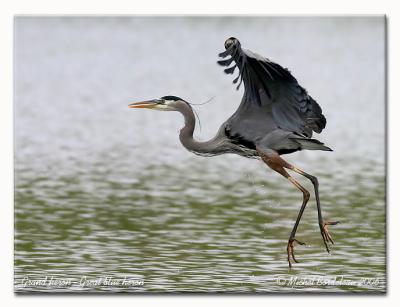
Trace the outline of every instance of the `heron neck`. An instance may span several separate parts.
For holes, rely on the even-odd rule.
[[[182,144],[186,149],[199,155],[206,155],[208,156],[213,155],[217,155],[222,153],[221,143],[216,136],[208,141],[202,142],[196,141],[193,137],[196,122],[194,114],[192,109],[188,106],[180,110],[180,111],[184,117],[185,122],[185,126],[181,129],[179,137]]]

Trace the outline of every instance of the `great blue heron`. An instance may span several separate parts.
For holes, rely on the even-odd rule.
[[[220,65],[228,67],[224,70],[226,74],[232,74],[238,68],[239,74],[232,83],[236,83],[240,80],[237,90],[243,81],[245,90],[240,106],[232,116],[222,124],[215,137],[208,141],[200,142],[192,139],[196,121],[191,105],[181,98],[174,96],[165,96],[158,99],[132,103],[128,107],[135,108],[145,108],[164,111],[179,111],[184,117],[185,125],[180,131],[179,137],[182,144],[187,150],[202,156],[213,156],[228,153],[234,153],[249,158],[259,158],[263,161],[272,169],[286,178],[303,193],[303,201],[297,218],[287,243],[287,258],[290,269],[292,265],[291,260],[298,262],[294,255],[294,243],[305,244],[294,237],[310,195],[308,191],[285,170],[291,170],[309,179],[313,185],[317,206],[319,228],[327,251],[330,252],[330,243],[335,244],[328,230],[328,225],[334,225],[339,222],[323,221],[319,197],[317,178],[286,162],[280,155],[296,152],[303,149],[333,151],[316,139],[312,139],[312,131],[319,133],[326,127],[326,120],[319,105],[296,80],[289,71],[278,64],[248,50],[242,49],[238,39],[231,37],[225,41],[225,51],[219,54],[223,59],[230,55],[229,59],[217,61]],[[234,66],[228,66],[234,61]]]

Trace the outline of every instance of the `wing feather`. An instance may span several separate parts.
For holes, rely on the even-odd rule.
[[[235,133],[246,135],[246,131],[239,131],[243,128],[240,124],[241,119],[246,120],[246,128],[248,129],[251,122],[251,118],[255,113],[265,112],[265,123],[263,128],[258,115],[254,123],[253,132],[259,130],[265,133],[267,128],[272,130],[274,126],[269,121],[273,121],[276,127],[310,137],[313,131],[319,133],[326,127],[326,120],[318,103],[310,96],[304,88],[300,86],[289,70],[249,50],[242,49],[240,43],[237,39],[231,38],[231,42],[226,50],[218,55],[224,58],[231,55],[229,59],[217,61],[221,66],[229,66],[233,61],[236,65],[223,70],[228,74],[232,74],[237,67],[239,71],[239,75],[232,81],[236,84],[240,78],[237,88],[238,90],[243,80],[245,90],[241,104],[229,123],[232,131],[237,127]],[[253,138],[258,138],[261,136],[257,135]]]

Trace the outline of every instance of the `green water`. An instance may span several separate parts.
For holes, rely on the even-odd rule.
[[[341,224],[330,228],[336,242],[330,256],[325,252],[318,228],[315,201],[311,200],[298,231],[298,239],[307,242],[307,247],[300,246],[296,248],[297,259],[301,261],[289,272],[285,256],[286,242],[301,202],[301,195],[282,178],[270,174],[265,176],[243,176],[221,183],[215,173],[223,173],[234,178],[236,173],[229,169],[213,170],[213,177],[188,162],[179,168],[153,166],[143,170],[139,175],[130,170],[123,174],[135,181],[119,180],[112,168],[99,173],[95,169],[85,170],[85,176],[39,177],[24,183],[17,181],[16,198],[16,290],[50,290],[48,285],[44,287],[21,287],[21,279],[28,277],[33,280],[47,277],[76,282],[67,288],[50,287],[52,291],[183,291],[280,291],[385,291],[385,238],[384,180],[382,176],[361,177],[356,175],[345,179],[320,177],[324,213],[327,218],[340,220]],[[377,284],[350,286],[283,286],[278,282],[289,281],[291,277],[332,279],[343,278],[347,281],[360,282],[365,278],[378,278]],[[126,278],[145,282],[142,286],[132,287],[82,286],[80,280],[84,277],[95,280],[101,277]],[[191,174],[184,173],[187,168],[194,169]]]

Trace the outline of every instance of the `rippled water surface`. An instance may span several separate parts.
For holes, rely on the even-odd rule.
[[[15,25],[15,290],[19,292],[38,291],[61,292],[172,292],[384,292],[386,287],[385,246],[385,142],[384,117],[384,19],[379,17],[357,18],[201,18],[99,17],[95,18],[17,17]],[[229,77],[215,63],[224,41],[228,36],[237,36],[244,46],[288,67],[300,82],[321,105],[328,120],[327,128],[317,138],[333,148],[333,152],[302,152],[285,156],[287,160],[319,178],[323,213],[327,219],[342,221],[330,228],[335,241],[331,255],[326,254],[318,228],[315,199],[311,197],[296,236],[307,246],[296,246],[297,264],[289,271],[286,259],[286,243],[301,204],[302,194],[282,177],[274,173],[259,161],[230,155],[207,158],[195,156],[184,149],[179,142],[178,132],[183,124],[180,114],[128,109],[127,104],[132,101],[174,94],[197,104],[215,96],[211,103],[197,107],[203,129],[196,129],[196,138],[204,140],[213,136],[222,122],[235,111],[241,98],[242,89],[236,93]],[[313,187],[303,178],[296,176],[310,191]]]

